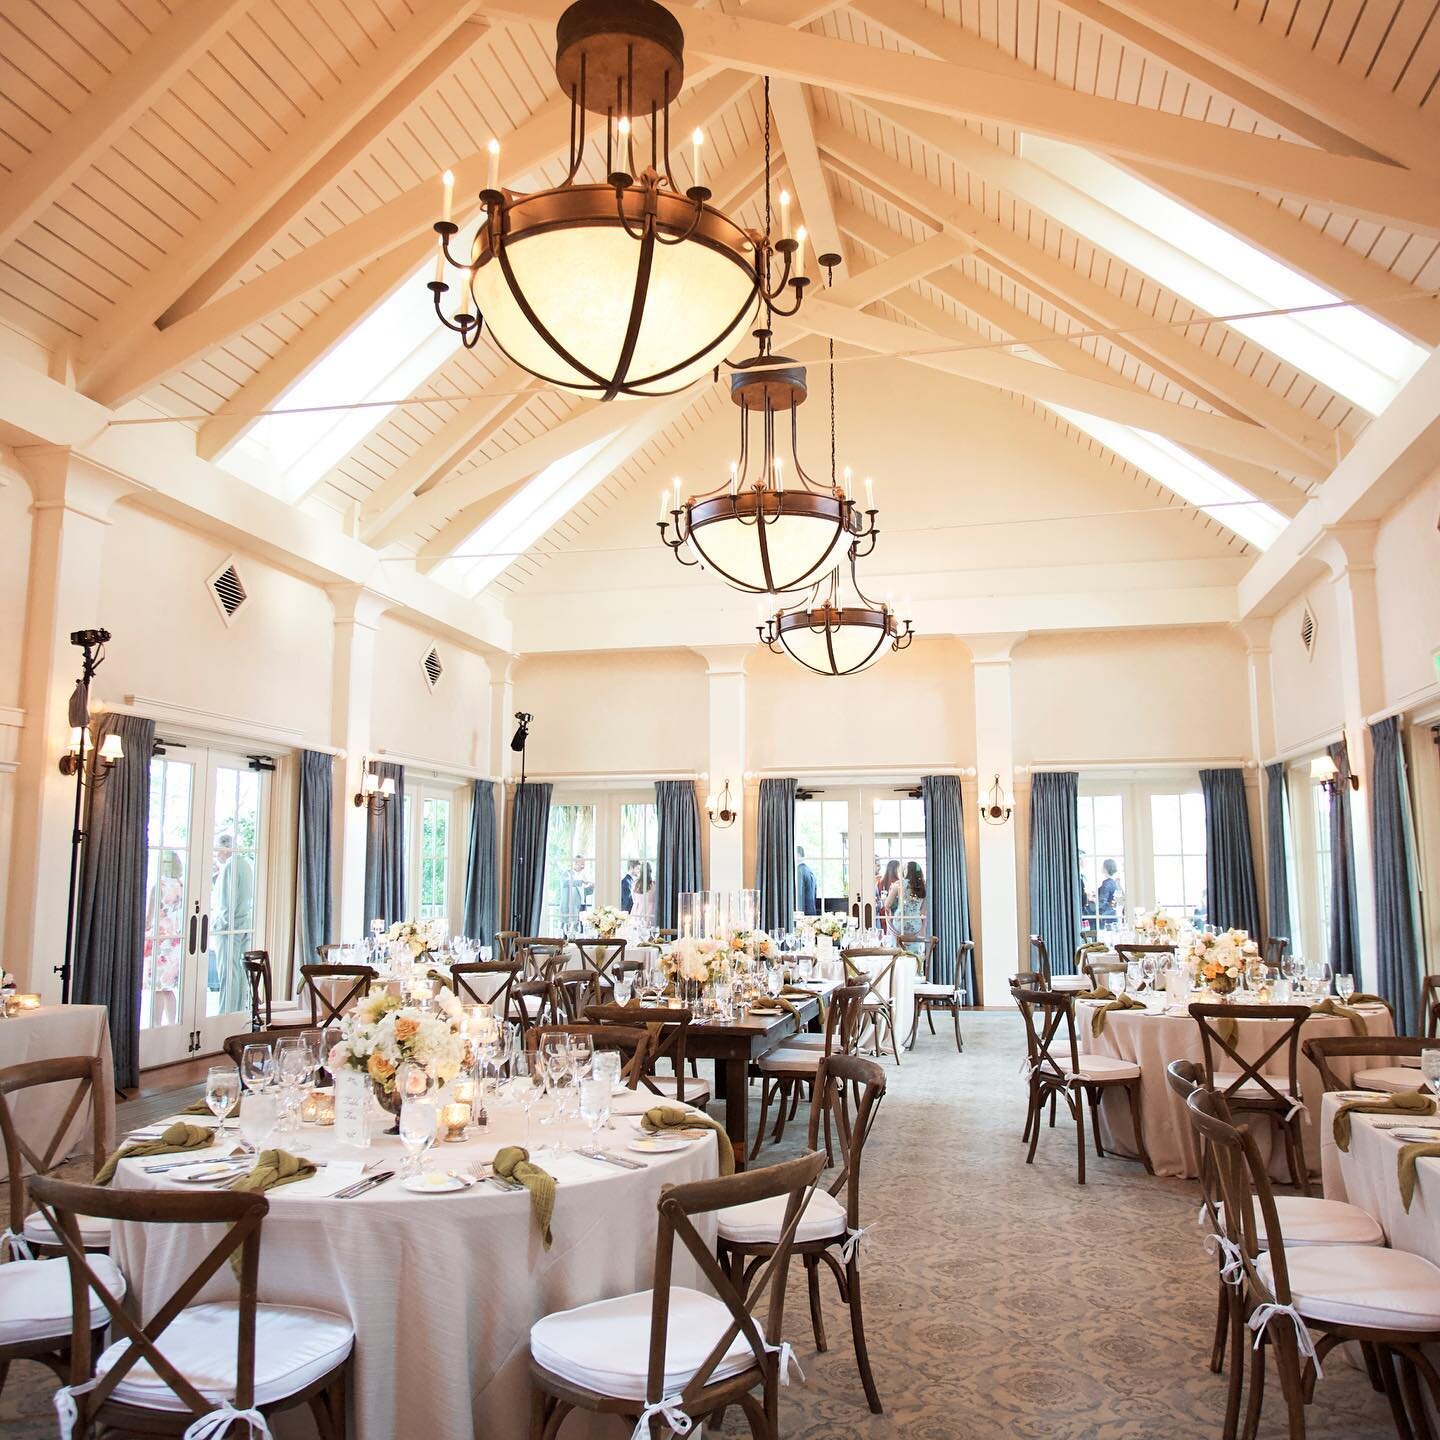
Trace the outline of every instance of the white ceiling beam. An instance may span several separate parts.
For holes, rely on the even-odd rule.
[[[1076,144],[1120,158],[1153,163],[1253,189],[1277,191],[1328,205],[1354,216],[1440,236],[1440,190],[1416,183],[1403,169],[1125,103],[1069,91],[1041,81],[1006,78],[971,67],[799,31],[743,16],[700,11],[685,16],[688,50],[731,67],[823,86],[847,95],[900,104],[931,113],[1001,125]],[[535,21],[553,19],[559,8],[558,0],[498,0],[489,10]]]
[[[787,165],[805,221],[813,258],[825,253],[844,254],[841,234],[836,223],[828,187],[828,177],[821,163],[814,137],[813,123],[804,87],[794,80],[773,80],[771,86],[771,107],[776,128],[785,151]]]
[[[902,238],[875,222],[878,228],[893,238],[893,243],[886,249],[873,242],[876,235],[865,226],[857,226],[856,217],[863,213],[843,204],[836,212],[842,232],[848,233],[886,257],[860,274],[848,276],[825,293],[832,302],[858,309],[949,266],[976,247],[966,238],[944,230],[906,249]]]
[[[361,512],[361,538],[370,542],[413,497],[444,481],[469,454],[506,425],[534,398],[540,383],[508,362],[482,394],[466,403],[404,461],[365,499]]]
[[[804,318],[806,328],[881,354],[897,355],[962,378],[1155,433],[1181,445],[1199,445],[1227,455],[1296,474],[1320,478],[1327,472],[1313,458],[1259,426],[1168,402],[1118,384],[1095,381],[987,348],[970,352],[924,353],[943,349],[946,341],[932,333],[837,306],[820,297],[808,299]],[[969,343],[988,348],[987,338],[971,330]]]
[[[53,132],[0,183],[0,253],[22,234],[56,199],[170,87],[248,7],[249,0],[184,0],[76,110],[59,123]]]
[[[202,223],[127,292],[118,304],[79,344],[76,376],[81,387],[106,381],[107,368],[123,362],[127,342],[193,313],[251,263],[258,252],[438,80],[485,34],[485,26],[468,20],[480,0],[429,0],[365,59],[346,73],[340,85],[250,170]]]
[[[838,126],[826,125],[819,130],[822,150],[844,163],[863,185],[874,181],[947,228],[973,240],[980,248],[978,258],[1007,274],[1088,328],[1112,330],[1142,329],[1140,336],[1118,335],[1113,342],[1208,403],[1245,415],[1288,439],[1327,470],[1335,457],[1334,432],[1301,413],[1260,383],[1185,338],[1183,331],[1164,329],[1125,300],[906,167],[898,166],[887,153],[865,143]],[[1005,188],[1024,187],[1028,203],[1038,203],[1045,192],[1029,185],[1028,172],[1038,169],[1015,157],[1007,157],[1015,164],[985,177]],[[988,159],[982,150],[973,161],[978,166]],[[1110,224],[1127,223],[1111,213]]]
[[[1378,84],[1362,80],[1354,72],[1313,55],[1278,30],[1249,20],[1240,12],[1193,0],[1109,0],[1110,7],[1272,93],[1328,126],[1413,169],[1434,176],[1440,171],[1434,120],[1415,107],[1398,101]]]

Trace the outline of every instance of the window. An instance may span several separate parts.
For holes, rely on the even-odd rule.
[[[1078,798],[1078,827],[1082,897],[1082,926],[1100,931],[1118,929],[1127,906],[1125,856],[1124,796],[1118,794],[1081,794]]]
[[[1205,817],[1203,797],[1198,791],[1179,794],[1152,794],[1150,798],[1152,853],[1154,880],[1154,905],[1179,919],[1189,919],[1198,927],[1205,923],[1207,911]]]
[[[448,916],[448,907],[451,802],[446,798],[422,797],[419,848],[419,880],[416,915],[422,921]]]
[[[927,864],[925,841],[923,800],[899,796],[874,800],[872,810],[874,850],[874,870],[877,917],[886,916],[894,933],[925,934],[929,911],[926,896]]]
[[[144,926],[143,964],[139,1028],[177,1024],[183,981],[187,878],[190,849],[193,768],[191,764],[156,756],[150,763],[150,809],[147,832],[147,896]]]
[[[564,803],[551,805],[547,835],[543,922],[545,934],[558,934],[561,927],[578,925],[580,915],[595,903],[596,873],[596,805],[592,803]]]
[[[797,856],[796,908],[812,913],[830,910],[847,911],[849,888],[848,865],[850,806],[846,799],[796,800],[795,821]],[[809,902],[809,884],[801,867],[802,863],[814,878],[814,902]]]
[[[1316,960],[1328,958],[1330,951],[1330,906],[1332,871],[1330,816],[1330,799],[1318,783],[1311,783],[1314,864],[1310,871],[1310,878],[1313,885],[1313,911],[1315,918]]]
[[[638,919],[654,923],[655,884],[658,865],[658,812],[655,803],[621,803],[619,820],[621,874],[619,880],[618,907]]]

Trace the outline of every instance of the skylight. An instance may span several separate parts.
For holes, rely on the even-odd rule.
[[[1075,204],[1067,208],[1063,195],[1045,205],[1060,220],[1210,315],[1325,304],[1341,298],[1096,154],[1071,145],[1026,134],[1022,141],[1022,155],[1075,191]],[[1371,414],[1381,414],[1426,358],[1426,352],[1396,331],[1353,306],[1296,315],[1229,322],[1233,328]],[[1118,223],[1098,225],[1091,200],[1115,214]]]
[[[436,576],[473,595],[479,593],[561,518],[595,485],[593,477],[581,474],[586,465],[619,432],[612,432],[546,466],[474,530],[458,548],[459,555],[440,564]],[[468,559],[463,556],[478,553],[479,558]]]
[[[276,408],[340,406],[406,396],[423,383],[457,348],[458,336],[437,324],[432,308],[416,299],[422,277],[418,271],[344,336],[338,344],[280,397]],[[253,442],[265,448],[284,479],[284,494],[297,502],[356,444],[392,411],[380,405],[362,408],[322,410],[307,414],[266,416],[252,430]]]
[[[1051,409],[1174,492],[1263,552],[1273,544],[1288,523],[1285,516],[1216,470],[1159,435],[1065,407],[1050,405]]]

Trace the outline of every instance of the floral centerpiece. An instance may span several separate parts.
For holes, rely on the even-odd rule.
[[[1160,909],[1152,913],[1144,910],[1137,910],[1135,920],[1137,935],[1143,939],[1161,943],[1172,943],[1178,938],[1180,931],[1180,923]]]
[[[435,921],[412,921],[393,923],[386,934],[387,941],[394,943],[402,943],[408,947],[415,961],[419,962],[443,948],[445,941],[443,922]]]
[[[732,931],[728,940],[728,949],[735,955],[747,954],[758,957],[770,957],[775,953],[776,947],[770,936],[763,931],[743,928]]]
[[[465,1056],[464,1041],[449,1015],[423,1010],[378,988],[357,1003],[341,1023],[341,1039],[332,1049],[326,1066],[333,1072],[343,1067],[366,1073],[382,1106],[398,1113],[400,1099],[395,1086],[397,1072],[406,1062],[416,1065],[436,1084],[446,1083],[462,1069]]]
[[[796,924],[801,933],[814,937],[825,937],[837,943],[842,939],[848,927],[847,918],[836,912],[828,911],[816,916],[809,916],[796,913]]]
[[[682,936],[661,953],[661,969],[672,981],[703,985],[716,978],[722,966],[727,963],[731,952],[716,939]]]
[[[617,908],[609,906],[603,906],[591,911],[583,911],[580,918],[583,924],[592,929],[602,938],[607,940],[613,938],[626,922],[627,917],[625,913]]]
[[[18,989],[18,985],[15,976],[8,971],[0,970],[0,995],[11,993]]]
[[[1197,933],[1180,959],[1192,967],[1198,983],[1220,996],[1234,992],[1247,966],[1259,956],[1259,948],[1246,931],[1234,929],[1218,934]]]

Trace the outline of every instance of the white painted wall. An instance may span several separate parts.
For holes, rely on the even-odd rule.
[[[1380,620],[1383,688],[1386,708],[1404,706],[1440,686],[1433,656],[1440,651],[1440,500],[1440,471],[1385,517],[1379,529],[1375,551],[1377,600]]]

